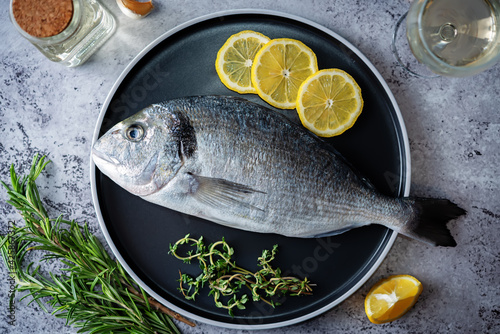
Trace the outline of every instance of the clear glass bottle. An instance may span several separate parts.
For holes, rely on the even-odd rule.
[[[83,64],[114,32],[116,28],[116,22],[112,15],[96,0],[73,0],[73,15],[67,27],[61,32],[55,35],[48,37],[35,37],[23,30],[16,20],[13,11],[13,2],[23,0],[11,0],[10,5],[10,16],[13,24],[22,36],[32,43],[43,54],[52,61],[57,62],[69,67],[73,67]]]

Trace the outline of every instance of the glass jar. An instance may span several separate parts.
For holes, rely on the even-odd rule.
[[[96,0],[72,0],[72,15],[66,27],[60,32],[54,35],[46,37],[36,37],[26,31],[29,22],[23,22],[23,15],[15,15],[14,12],[18,13],[23,10],[28,11],[32,10],[27,0],[11,0],[10,5],[10,15],[12,23],[21,35],[29,41],[43,54],[52,61],[57,62],[69,67],[73,67],[83,64],[114,32],[116,28],[116,22],[112,15]],[[42,18],[45,23],[49,25],[52,18]],[[19,21],[16,21],[16,16]]]

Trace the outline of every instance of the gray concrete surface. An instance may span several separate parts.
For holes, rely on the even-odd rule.
[[[119,26],[115,35],[82,67],[69,69],[48,61],[12,28],[6,10],[0,13],[0,164],[0,179],[7,180],[9,164],[26,167],[34,152],[46,153],[53,162],[40,182],[42,194],[49,199],[49,209],[80,221],[88,221],[92,229],[102,238],[91,200],[89,166],[90,143],[100,109],[115,80],[135,55],[154,39],[171,28],[202,15],[228,9],[250,8],[269,9],[301,16],[333,30],[354,44],[375,66],[389,85],[399,105],[406,124],[411,149],[412,167],[411,195],[449,198],[467,210],[467,216],[452,223],[451,230],[458,243],[456,248],[435,248],[399,236],[387,257],[366,284],[343,303],[315,318],[289,327],[262,331],[262,333],[455,333],[500,333],[500,168],[500,65],[473,77],[457,79],[453,78],[422,79],[408,75],[394,61],[390,48],[393,25],[409,6],[408,1],[300,1],[296,0],[252,1],[155,1],[156,9],[147,19],[137,21],[124,17],[113,0],[105,0],[105,4],[117,18]],[[381,278],[399,273],[414,275],[422,281],[424,290],[416,306],[404,317],[390,324],[372,325],[364,314],[363,301],[370,287]],[[65,326],[64,321],[45,313],[35,304],[27,306],[27,301],[16,300],[14,326],[8,325],[8,271],[2,263],[0,272],[0,333],[76,333],[75,329]],[[6,234],[8,221],[20,221],[20,217],[6,202],[6,193],[0,191],[0,233]],[[248,333],[243,330],[230,330],[200,323],[194,328],[179,326],[184,333]]]

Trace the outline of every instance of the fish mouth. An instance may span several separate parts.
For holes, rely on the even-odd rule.
[[[94,146],[91,151],[92,157],[94,161],[94,163],[98,166],[102,165],[102,163],[106,164],[110,164],[115,166],[119,164],[118,160],[97,149]]]

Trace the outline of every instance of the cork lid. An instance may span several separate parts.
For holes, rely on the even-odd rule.
[[[72,0],[13,0],[12,7],[13,16],[20,28],[32,36],[40,38],[54,36],[62,32],[69,24],[72,18],[74,9]]]

